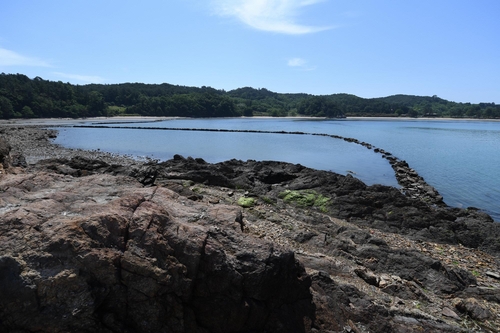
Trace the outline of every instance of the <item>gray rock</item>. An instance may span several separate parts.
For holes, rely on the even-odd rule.
[[[454,311],[447,307],[444,307],[442,311],[443,316],[444,316],[457,320],[461,320],[460,316],[457,315]]]
[[[495,279],[496,279],[500,280],[500,274],[494,272],[488,271],[484,273],[486,274],[486,275]]]
[[[478,320],[485,320],[491,317],[492,313],[487,309],[481,306],[476,299],[470,298],[465,300],[461,300],[456,306],[459,311],[468,315],[473,319]]]

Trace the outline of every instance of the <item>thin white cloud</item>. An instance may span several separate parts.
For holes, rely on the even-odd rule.
[[[295,57],[297,58],[292,58],[288,60],[287,65],[291,67],[297,68],[299,69],[308,71],[317,69],[316,68],[316,67],[308,65],[307,61],[301,58],[299,58]]]
[[[330,29],[333,27],[329,27],[297,24],[296,19],[302,7],[316,4],[325,0],[212,0],[217,15],[234,17],[250,27],[260,30],[288,34],[296,34],[294,35],[313,33]]]
[[[45,61],[32,57],[28,57],[20,54],[13,51],[2,48],[0,48],[0,66],[23,66],[46,67],[51,67],[51,65]]]
[[[293,58],[288,60],[288,66],[293,67],[301,67],[305,65],[306,63],[306,61],[304,59],[300,58]]]
[[[53,74],[63,78],[82,82],[87,83],[101,83],[105,81],[105,79],[101,77],[97,76],[90,76],[84,75],[70,74],[58,72],[53,72]]]

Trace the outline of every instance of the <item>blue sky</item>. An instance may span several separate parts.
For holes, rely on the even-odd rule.
[[[186,0],[46,0],[2,0],[0,4],[0,72],[24,74],[28,76],[76,84],[99,83],[107,84],[128,82],[167,83],[190,86],[207,86],[227,90],[248,86],[284,93],[302,92],[318,95],[337,93],[348,93],[367,98],[403,94],[435,96],[458,102],[500,102],[500,0]]]

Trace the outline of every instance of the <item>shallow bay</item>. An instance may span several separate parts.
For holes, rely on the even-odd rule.
[[[474,206],[482,209],[492,215],[495,220],[500,221],[500,174],[497,170],[500,163],[500,123],[492,121],[414,120],[347,119],[339,120],[322,120],[283,118],[231,118],[227,119],[179,119],[139,124],[127,123],[112,125],[126,127],[135,126],[155,128],[173,128],[247,130],[322,133],[358,139],[390,152],[399,158],[407,161],[425,180],[442,194],[446,203],[451,206],[462,207]],[[218,162],[230,159],[276,160],[297,163],[310,167],[345,174],[350,173],[368,184],[380,183],[385,185],[398,186],[389,163],[378,154],[362,146],[329,137],[284,134],[146,130],[142,129],[63,128],[55,142],[67,147],[86,149],[99,149],[116,153],[150,157],[162,160],[169,159],[175,154],[202,158],[209,162]]]

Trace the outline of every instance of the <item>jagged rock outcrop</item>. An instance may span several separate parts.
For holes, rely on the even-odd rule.
[[[132,303],[148,300],[149,308],[130,306],[116,314],[112,310],[116,305],[101,305],[90,313],[98,317],[115,318],[116,323],[108,320],[106,328],[116,332],[128,325],[138,332],[154,328],[137,326],[136,321],[146,317],[148,322],[158,322],[158,318],[145,315],[165,308],[181,308],[182,317],[168,317],[169,326],[173,320],[184,324],[168,330],[190,331],[194,329],[184,323],[198,323],[209,332],[244,331],[249,329],[244,322],[262,323],[250,328],[256,331],[268,327],[269,331],[280,331],[281,319],[300,321],[293,324],[298,332],[319,331],[341,331],[347,326],[359,331],[396,332],[406,326],[409,332],[421,330],[459,333],[459,328],[439,319],[444,308],[453,308],[452,304],[432,309],[432,316],[409,309],[409,304],[431,304],[456,295],[486,299],[494,298],[494,291],[481,295],[475,293],[476,278],[470,271],[448,265],[437,259],[413,250],[393,247],[367,230],[360,229],[353,224],[340,224],[328,216],[340,215],[363,227],[379,226],[369,220],[381,210],[411,211],[415,220],[393,219],[399,224],[379,227],[421,239],[421,231],[428,226],[417,219],[428,219],[444,213],[454,217],[455,211],[442,208],[430,208],[420,201],[412,200],[395,189],[383,186],[367,186],[353,177],[308,169],[302,166],[276,162],[230,161],[213,165],[201,160],[177,156],[172,160],[159,164],[119,166],[78,157],[71,160],[48,160],[37,164],[38,175],[44,174],[78,183],[78,189],[85,188],[82,184],[93,179],[94,185],[80,195],[105,205],[99,209],[113,213],[112,218],[95,214],[84,219],[71,217],[83,231],[92,248],[104,248],[114,253],[112,262],[105,265],[120,273],[119,281],[128,288],[109,297]],[[279,195],[285,191],[312,191],[318,191],[331,198],[321,210],[284,202]],[[270,275],[267,287],[263,285],[270,259],[277,250],[281,254],[275,259],[297,268]],[[161,273],[149,273],[140,265],[152,261],[159,265],[175,286],[171,290]],[[243,196],[254,199],[258,206],[252,205],[243,216],[236,200]],[[99,177],[115,183],[108,198],[99,193],[105,183]],[[252,284],[262,295],[249,297],[241,290]],[[255,264],[267,262],[243,278],[248,264],[247,259]],[[285,314],[266,315],[260,307],[285,310]],[[155,183],[146,187],[141,182],[149,174],[155,175]],[[307,275],[294,261],[295,256],[283,249],[298,253],[297,257],[307,270]],[[295,283],[294,291],[302,290],[289,299],[286,290]],[[376,289],[378,294],[366,294],[364,284]],[[128,217],[117,217],[116,212],[129,208]],[[168,295],[174,289],[183,295],[199,295],[196,300],[191,296]],[[293,276],[292,280],[285,290],[280,285]],[[173,268],[186,273],[174,275],[168,270]],[[158,253],[168,253],[168,259],[158,257]],[[173,303],[161,301],[166,294]],[[103,285],[83,279],[88,285]],[[340,257],[344,264],[331,263]],[[298,319],[291,313],[304,313]],[[212,252],[212,241],[219,248]],[[204,294],[207,289],[214,290],[213,294]],[[265,209],[266,204],[271,206],[272,212]],[[468,220],[472,223],[494,223]],[[262,243],[261,238],[274,241]],[[454,239],[444,239],[449,243],[454,243]],[[98,251],[93,260],[102,255]],[[281,300],[275,305],[271,300]],[[135,193],[132,197],[123,193]]]
[[[75,178],[71,176],[41,172],[13,176],[1,181],[0,266],[0,331],[53,332],[232,332],[266,331],[279,332],[305,332],[315,317],[309,289],[311,280],[291,251],[243,234],[235,219],[240,211],[239,206],[207,205],[187,199],[164,187],[144,187],[133,178],[101,174]]]

